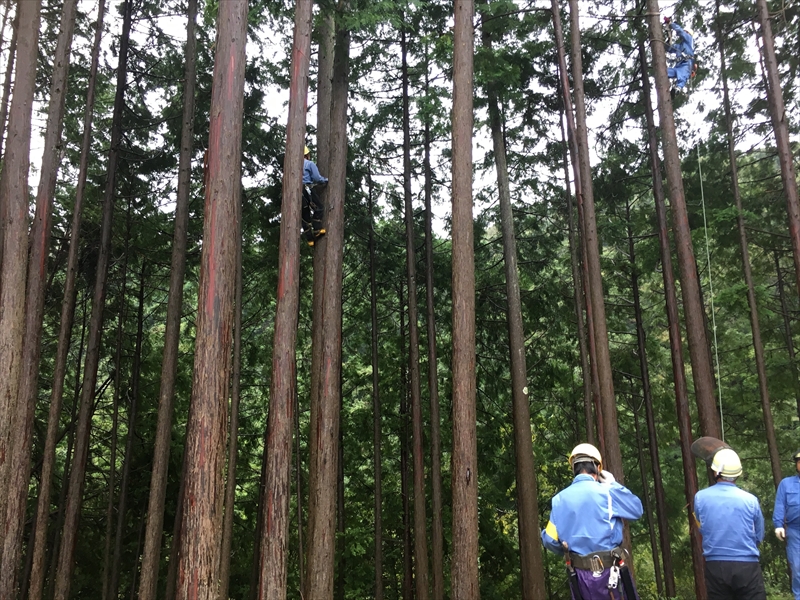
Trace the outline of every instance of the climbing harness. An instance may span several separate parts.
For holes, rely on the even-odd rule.
[[[568,543],[563,540],[561,544],[564,551],[565,562],[568,574],[568,581],[573,600],[584,600],[581,593],[577,574],[575,568],[572,563],[572,554],[569,550]]]
[[[584,600],[578,588],[578,577],[576,569],[590,571],[597,577],[605,570],[609,569],[609,576],[607,586],[608,590],[617,590],[621,582],[625,600],[638,600],[638,595],[629,569],[626,563],[627,551],[621,547],[617,547],[611,550],[598,552],[587,555],[578,555],[569,551],[567,543],[562,541],[569,579],[569,585],[575,600]]]

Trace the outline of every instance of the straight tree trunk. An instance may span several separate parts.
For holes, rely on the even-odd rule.
[[[759,392],[774,483],[777,488],[782,476],[767,381],[766,366],[753,280],[738,177],[738,170],[733,131],[733,119],[731,113],[725,51],[725,37],[719,17],[719,0],[717,0],[716,5],[718,28],[718,42],[721,64],[720,71],[723,87],[723,104],[725,112],[726,133],[730,165],[732,191],[737,211],[737,221],[744,278],[747,288],[747,295],[755,359],[759,384]]]
[[[408,373],[408,362],[402,359],[406,356],[406,334],[404,288],[401,281],[398,292],[400,348],[400,395],[399,420],[400,472],[402,516],[402,550],[403,564],[402,595],[403,600],[413,600],[414,593],[413,584],[413,558],[411,514],[409,487],[409,444]]]
[[[800,203],[793,155],[790,143],[787,118],[779,75],[774,41],[768,7],[766,0],[755,0],[763,44],[761,50],[766,76],[766,90],[770,114],[773,126],[783,187],[786,198],[790,237],[792,244],[797,289],[800,294]]]
[[[375,589],[374,596],[375,600],[383,600],[384,596],[383,573],[383,554],[382,533],[383,529],[382,510],[382,462],[381,458],[382,428],[379,380],[377,296],[376,259],[373,207],[373,187],[370,168],[368,175],[368,198],[369,226],[368,239],[370,259],[370,288],[371,332],[372,397],[373,401],[373,459],[374,481],[374,581]]]
[[[335,549],[336,501],[335,489],[337,472],[340,404],[339,400],[341,369],[340,359],[342,302],[341,298],[342,278],[344,210],[347,158],[347,108],[350,35],[343,23],[347,2],[341,7],[337,27],[332,85],[329,181],[326,197],[327,234],[316,243],[315,288],[319,278],[321,287],[319,311],[315,311],[320,333],[313,343],[321,348],[319,372],[312,394],[308,548],[307,581],[306,588],[307,600],[327,600],[332,597]]]
[[[704,436],[722,437],[721,422],[715,399],[713,372],[709,358],[707,336],[703,320],[704,309],[702,304],[683,185],[680,159],[674,120],[672,103],[669,92],[670,85],[666,70],[666,55],[662,27],[659,18],[658,0],[647,0],[648,19],[659,113],[664,163],[673,218],[673,230],[675,235],[689,351],[701,431]]]
[[[289,508],[291,492],[292,433],[296,395],[296,344],[300,286],[299,279],[300,257],[299,238],[303,168],[303,153],[306,119],[312,9],[312,0],[297,0],[295,14],[294,41],[292,56],[292,74],[284,172],[280,241],[278,261],[278,286],[273,347],[272,381],[265,451],[266,463],[266,480],[264,501],[261,506],[263,529],[261,533],[259,560],[259,599],[282,600],[286,595]]]
[[[692,504],[698,488],[694,459],[691,453],[692,435],[692,427],[690,414],[675,281],[673,272],[660,160],[658,154],[658,146],[644,43],[640,38],[639,49],[642,77],[642,93],[648,132],[648,143],[653,183],[653,191],[659,235],[659,245],[665,294],[665,299],[676,402],[676,406],[684,479],[684,488],[690,535],[690,541],[695,588],[695,595],[698,600],[706,600],[704,561],[700,535],[693,515]]]
[[[92,415],[97,379],[110,254],[115,187],[122,135],[122,118],[127,76],[127,61],[131,23],[131,0],[126,0],[123,11],[123,26],[119,46],[116,92],[112,122],[111,143],[107,168],[107,178],[103,201],[100,248],[97,264],[87,345],[87,349],[76,434],[75,450],[65,510],[65,520],[55,584],[54,600],[67,600],[74,566],[74,558],[89,446]]]
[[[578,164],[580,168],[584,219],[584,236],[583,241],[587,259],[589,296],[587,304],[591,303],[596,347],[595,351],[604,431],[604,465],[615,474],[620,482],[624,482],[624,478],[613,384],[613,375],[611,367],[602,283],[599,234],[597,230],[591,173],[584,97],[578,0],[570,0],[571,40],[572,69],[576,123],[575,134],[578,152]]]
[[[193,127],[195,107],[196,65],[196,24],[197,0],[187,0],[187,41],[185,50],[184,97],[179,165],[169,291],[160,383],[158,411],[148,504],[138,596],[140,600],[155,600],[156,596],[163,530],[163,519],[170,448],[178,351],[183,300],[183,287],[185,275],[189,212],[191,165],[193,150]]]
[[[528,390],[525,339],[523,324],[516,244],[505,143],[495,83],[490,85],[488,92],[488,105],[498,185],[506,285],[508,336],[509,341],[516,483],[521,575],[521,597],[525,600],[534,600],[544,597],[544,573],[539,539],[537,486],[533,453]],[[489,33],[483,28],[483,44],[491,48]]]
[[[667,514],[666,498],[660,464],[654,412],[646,348],[646,340],[640,298],[639,276],[637,267],[629,201],[626,205],[626,219],[631,270],[631,279],[637,335],[637,343],[648,436],[648,444],[654,489],[660,546],[664,567],[664,583],[667,597],[671,598],[676,596]],[[660,580],[660,572],[656,555],[654,555],[657,580]],[[638,431],[638,416],[635,424]],[[646,471],[642,464],[643,477]],[[658,551],[653,544],[653,553]],[[659,595],[662,588],[659,584]]]
[[[31,0],[19,4],[20,57],[11,105],[7,146],[0,175],[0,200],[3,236],[0,240],[3,248],[1,257],[0,316],[0,514],[5,532],[6,512],[13,456],[16,452],[14,431],[19,402],[19,390],[24,336],[25,318],[28,217],[29,205],[28,181],[32,108],[34,96],[37,49],[39,30],[41,0]]]
[[[346,556],[346,541],[345,537],[346,525],[345,502],[344,464],[343,435],[343,430],[340,425],[339,436],[337,486],[337,532],[336,541],[338,558],[336,567],[337,571],[336,576],[336,600],[345,600],[345,580],[347,563]],[[340,393],[340,399],[344,398]]]
[[[30,466],[36,398],[37,394],[48,258],[52,225],[52,209],[59,163],[69,59],[75,21],[77,0],[67,0],[62,7],[61,25],[54,61],[44,148],[34,217],[29,237],[29,251],[25,293],[22,350],[16,406],[10,438],[12,452],[8,482],[8,502],[3,528],[0,569],[0,598],[14,595],[17,585],[16,579],[22,552],[23,529],[30,476]],[[25,212],[27,216],[27,194],[24,194]]]
[[[426,293],[428,361],[428,385],[430,400],[430,416],[431,490],[432,515],[431,532],[432,562],[432,582],[433,600],[444,600],[444,551],[442,511],[441,470],[441,445],[438,379],[438,362],[437,355],[433,273],[434,269],[432,219],[432,188],[433,176],[431,168],[431,127],[430,118],[426,116],[424,126],[424,163],[425,231]],[[425,94],[429,94],[428,68],[426,69]]]
[[[199,284],[197,328],[191,406],[186,436],[185,491],[178,561],[176,592],[177,600],[218,600],[219,538],[221,533],[224,453],[231,364],[231,351],[236,271],[236,219],[241,198],[241,150],[246,38],[248,7],[247,0],[220,2],[210,116],[207,183],[205,198],[204,237]]]
[[[11,92],[18,38],[19,26],[19,11],[18,9],[16,15],[12,23],[12,35],[9,48],[9,52],[4,79],[2,98],[0,101],[0,157],[3,156],[4,146],[8,113],[8,103]],[[0,251],[2,248],[2,243],[4,227],[0,229]],[[0,215],[2,215],[5,209],[0,203]]]
[[[122,548],[122,539],[124,534],[126,521],[126,510],[130,477],[131,463],[133,459],[133,449],[141,376],[141,361],[144,313],[144,291],[145,285],[146,263],[143,258],[140,273],[140,281],[138,297],[137,328],[134,356],[131,371],[131,379],[125,452],[123,461],[122,474],[117,512],[117,522],[114,551],[110,578],[108,598],[119,598],[119,577]]]
[[[478,481],[476,419],[475,294],[472,174],[473,98],[474,0],[454,0],[453,96],[452,123],[452,377],[453,384],[452,407],[453,438],[452,461],[452,542],[451,581],[452,597],[462,600],[477,600],[479,596],[478,565]]]
[[[92,136],[91,129],[102,27],[105,10],[105,0],[100,0],[92,54],[87,94],[80,162],[70,235],[70,244],[64,288],[58,342],[55,359],[54,378],[43,457],[42,470],[34,530],[32,535],[33,553],[29,595],[30,600],[40,600],[44,582],[44,568],[50,498],[58,429],[63,400],[63,391],[76,299],[76,282],[79,252],[79,241],[82,217],[83,198],[86,184]]]
[[[415,237],[411,182],[411,165],[410,146],[411,146],[407,44],[405,27],[401,27],[403,130],[403,179],[406,237],[406,271],[408,291],[409,345],[409,362],[412,434],[413,486],[415,581],[416,600],[429,600],[429,571],[428,558],[424,460],[424,442],[421,391],[418,308],[417,300]]]
[[[800,379],[798,379],[798,373],[791,327],[785,295],[779,255],[776,249],[774,256],[778,292],[783,322],[783,328],[787,346],[787,350],[789,357],[789,361],[795,387],[795,397],[798,417],[800,417]]]
[[[304,560],[305,554],[303,530],[304,532],[303,505],[303,492],[302,481],[303,477],[302,462],[300,450],[300,439],[301,435],[299,421],[299,396],[295,391],[294,429],[296,488],[297,530],[298,548],[298,570],[301,596],[305,598],[304,580],[305,582],[305,569]],[[295,390],[298,388],[295,383]],[[295,369],[295,379],[296,377],[296,367]]]

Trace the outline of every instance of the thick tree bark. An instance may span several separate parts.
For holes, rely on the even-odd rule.
[[[777,286],[783,324],[783,332],[785,336],[790,367],[795,385],[795,398],[798,417],[800,417],[800,380],[798,377],[798,373],[791,327],[786,299],[784,291],[783,278],[778,251],[774,251],[774,259],[776,272]]]
[[[236,219],[241,198],[241,147],[246,40],[248,5],[247,0],[230,0],[220,3],[210,116],[208,155],[208,172],[205,199],[204,236],[199,285],[197,327],[191,408],[187,425],[185,487],[176,591],[178,600],[218,600],[219,538],[221,533],[224,453],[231,364],[231,351],[236,271]]]
[[[658,104],[664,162],[672,213],[687,333],[688,344],[701,431],[703,435],[721,438],[722,434],[720,417],[715,400],[713,373],[707,350],[707,335],[703,320],[704,309],[702,304],[685,198],[673,111],[669,90],[670,86],[666,70],[666,55],[662,27],[659,17],[659,0],[647,0],[648,20]]]
[[[139,600],[155,600],[158,579],[163,531],[163,519],[170,448],[179,339],[183,299],[183,287],[185,275],[189,209],[191,166],[193,151],[193,127],[195,107],[196,63],[196,27],[197,0],[187,0],[187,41],[185,51],[184,89],[182,126],[170,277],[170,288],[168,300],[160,383],[158,411],[144,540],[138,595]]]
[[[769,14],[769,9],[766,0],[755,0],[763,45],[761,49],[766,76],[766,90],[770,114],[773,126],[784,193],[786,197],[790,239],[792,244],[797,289],[800,294],[800,203],[795,169],[788,128],[788,123],[778,69],[774,40]]]
[[[303,149],[305,136],[312,8],[312,0],[297,0],[295,14],[294,41],[292,56],[292,74],[284,172],[280,241],[278,261],[278,281],[272,363],[272,378],[265,453],[267,463],[264,501],[261,506],[263,529],[261,533],[259,560],[259,599],[282,600],[286,595],[289,508],[291,492],[292,433],[296,390],[296,345],[299,299],[300,239],[298,235],[301,217],[301,183],[303,176]]]
[[[723,87],[723,104],[725,112],[726,133],[729,156],[732,192],[737,210],[737,222],[744,278],[747,289],[747,295],[754,351],[759,385],[759,392],[774,483],[777,488],[782,476],[767,381],[766,366],[753,280],[738,176],[738,170],[733,129],[733,120],[730,103],[725,50],[725,36],[719,16],[719,0],[717,0],[716,5],[718,28],[718,42],[721,64],[720,71]]]
[[[534,600],[544,597],[544,573],[539,539],[537,485],[533,452],[527,380],[526,354],[517,259],[517,253],[506,151],[496,87],[490,84],[488,95],[488,104],[498,185],[506,285],[508,335],[509,342],[515,462],[521,577],[521,597],[525,600]],[[492,45],[488,34],[484,28],[482,42],[488,46]]]
[[[370,299],[371,321],[371,356],[372,378],[373,422],[373,460],[374,482],[374,581],[375,589],[374,596],[375,600],[383,600],[384,596],[383,573],[383,554],[382,533],[383,529],[382,512],[382,462],[381,458],[382,428],[379,380],[377,294],[376,259],[373,207],[373,187],[370,167],[368,174],[368,200],[369,224],[368,240],[370,260]]]
[[[644,105],[647,125],[651,172],[653,181],[653,191],[659,235],[659,245],[665,294],[665,299],[676,402],[676,406],[684,479],[684,488],[689,526],[696,599],[705,600],[706,596],[704,564],[701,540],[691,507],[698,488],[694,459],[691,453],[692,430],[685,370],[675,281],[673,272],[660,160],[658,154],[658,146],[644,43],[640,39],[639,48],[642,76],[642,101]]]
[[[111,143],[107,168],[107,179],[103,202],[100,248],[97,264],[87,345],[87,349],[76,434],[75,451],[66,502],[64,531],[62,536],[54,595],[55,600],[67,600],[74,566],[74,558],[89,446],[92,413],[98,373],[111,242],[111,234],[117,169],[121,151],[122,121],[127,75],[127,61],[131,23],[131,0],[126,0],[123,11],[123,26],[119,46],[117,85],[112,122]]]
[[[664,567],[664,582],[667,597],[671,598],[676,596],[667,514],[666,498],[660,464],[654,412],[646,350],[646,341],[640,297],[639,279],[630,211],[630,203],[626,202],[626,219],[631,270],[631,280],[637,336],[637,350],[638,350],[648,437],[648,446],[652,472],[661,553]],[[661,580],[657,557],[654,553],[654,560],[657,580]],[[653,552],[657,553],[657,547],[653,544]],[[645,468],[642,464],[642,473],[645,474]],[[638,438],[638,416],[636,422]],[[661,585],[658,592],[661,593]]]
[[[452,373],[453,388],[452,401],[453,444],[452,455],[452,542],[451,583],[452,596],[461,600],[477,600],[479,596],[478,567],[478,482],[476,420],[475,291],[472,179],[473,93],[473,70],[474,36],[473,26],[474,0],[454,0],[453,98],[452,121]]]
[[[52,209],[59,163],[70,49],[74,30],[77,0],[67,0],[62,7],[61,26],[54,59],[47,123],[35,212],[29,238],[29,252],[27,268],[21,363],[17,397],[10,438],[12,452],[8,482],[8,502],[3,528],[0,569],[0,597],[13,596],[17,583],[16,579],[22,550],[23,530],[29,483],[35,407],[37,394],[48,258],[52,225]],[[27,193],[24,197],[27,212]]]
[[[444,600],[444,551],[442,510],[441,469],[441,449],[440,416],[438,382],[438,361],[437,357],[433,278],[434,267],[432,221],[432,188],[433,176],[431,168],[431,127],[430,118],[426,118],[424,125],[424,164],[425,230],[426,294],[428,362],[428,386],[430,401],[430,413],[431,495],[432,518],[431,529],[432,571],[432,584],[433,600]],[[428,71],[426,68],[425,94],[429,93]]]
[[[418,308],[417,303],[416,262],[414,223],[411,182],[411,161],[410,148],[411,144],[408,69],[406,31],[402,26],[401,32],[403,128],[403,178],[406,242],[406,271],[408,291],[409,345],[409,376],[411,402],[414,533],[415,583],[416,600],[429,600],[429,575],[426,516],[423,425],[421,391]]]
[[[88,170],[88,163],[92,139],[91,130],[102,26],[105,12],[105,0],[99,2],[88,85],[78,179],[70,235],[70,243],[64,288],[58,341],[54,369],[54,377],[43,457],[42,471],[33,538],[33,553],[29,595],[30,600],[40,600],[43,588],[48,516],[59,420],[63,401],[64,382],[76,300],[76,281],[79,252],[79,241],[82,217],[83,200]]]
[[[0,200],[3,236],[0,240],[3,249],[1,258],[0,315],[0,512],[5,532],[6,510],[13,457],[16,452],[14,445],[15,416],[18,410],[25,320],[28,217],[29,203],[28,180],[32,109],[34,94],[41,0],[19,3],[19,58],[13,96],[11,103],[7,144],[0,175]]]

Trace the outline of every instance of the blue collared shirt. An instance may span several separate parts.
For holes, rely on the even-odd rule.
[[[739,488],[732,482],[720,481],[696,494],[694,502],[694,514],[702,536],[703,553],[707,561],[758,562],[759,556],[758,546],[764,538],[764,520],[758,498]]]
[[[621,544],[623,535],[623,519],[636,520],[642,516],[643,511],[640,499],[619,483],[599,483],[589,474],[579,474],[574,479],[572,484],[557,494],[552,500],[552,508],[549,522],[541,534],[542,542],[546,548],[558,554],[563,554],[562,542],[567,542],[570,551],[583,555],[610,550]]]
[[[775,527],[800,526],[800,475],[793,475],[782,480],[779,485],[777,490],[774,509],[772,519]]]
[[[321,175],[315,163],[307,159],[304,159],[303,176],[303,184],[320,183],[327,183],[329,180]]]
[[[674,22],[670,22],[670,27],[675,31],[678,36],[676,43],[668,48],[667,51],[676,55],[678,60],[687,60],[694,57],[694,44],[693,37],[688,34],[681,26]]]

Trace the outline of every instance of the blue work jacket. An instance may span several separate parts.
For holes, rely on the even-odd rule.
[[[303,176],[303,184],[320,183],[327,183],[329,180],[321,175],[315,163],[307,159],[304,159]]]
[[[619,483],[599,483],[589,474],[579,474],[574,479],[572,484],[557,494],[552,500],[552,508],[549,522],[541,534],[542,542],[546,548],[557,554],[563,554],[562,542],[567,542],[570,551],[583,555],[610,550],[621,544],[623,535],[623,519],[636,520],[642,516],[643,511],[640,499]]]
[[[781,481],[777,490],[772,520],[775,527],[781,527],[786,528],[790,526],[797,526],[800,522],[800,475],[795,475],[785,478]]]
[[[687,60],[694,57],[694,43],[693,39],[681,26],[674,22],[670,22],[670,26],[676,33],[678,37],[676,43],[671,46],[667,49],[667,52],[675,54],[678,61]]]
[[[694,502],[694,514],[702,537],[703,553],[707,561],[758,562],[759,554],[758,546],[764,538],[764,520],[758,498],[739,488],[732,482],[719,481],[714,485],[700,491],[696,494]]]

